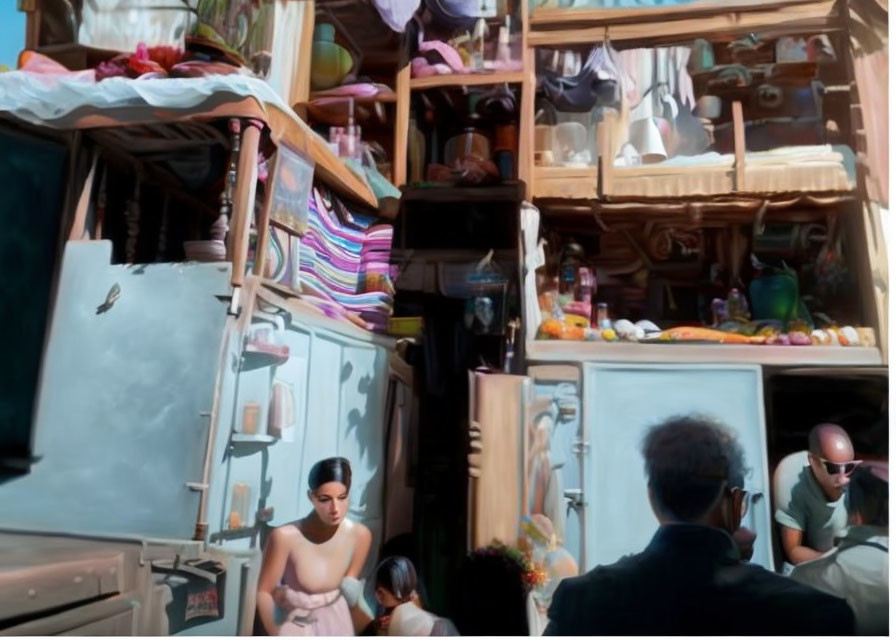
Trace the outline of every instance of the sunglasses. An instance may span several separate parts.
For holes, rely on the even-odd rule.
[[[817,456],[815,457],[823,466],[829,475],[838,475],[842,474],[847,476],[851,475],[862,462],[862,460],[855,460],[844,463],[836,463]]]
[[[728,489],[729,493],[734,497],[741,496],[740,513],[740,518],[743,519],[747,514],[750,502],[750,493],[745,489],[738,487],[733,487]]]

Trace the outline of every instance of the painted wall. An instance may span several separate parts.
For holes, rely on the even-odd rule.
[[[365,343],[319,328],[304,320],[295,320],[280,334],[290,349],[290,357],[285,364],[225,374],[237,379],[236,384],[225,383],[213,460],[215,464],[210,489],[209,533],[213,535],[226,530],[232,501],[232,488],[236,482],[251,486],[252,516],[259,509],[273,507],[274,515],[271,526],[289,523],[306,515],[312,509],[307,494],[307,475],[312,465],[322,458],[339,455],[348,458],[352,464],[353,482],[350,497],[350,516],[365,523],[374,533],[374,551],[380,543],[383,523],[383,471],[385,427],[385,405],[389,378],[388,355],[384,348]],[[260,405],[260,431],[264,433],[267,427],[272,384],[276,381],[290,388],[294,397],[295,417],[291,439],[283,438],[269,445],[231,443],[231,433],[242,428],[244,407],[250,400]],[[223,541],[224,549],[248,549],[259,544],[258,536]],[[233,361],[242,350],[242,341],[235,337],[229,347]],[[368,570],[376,559],[370,556]]]

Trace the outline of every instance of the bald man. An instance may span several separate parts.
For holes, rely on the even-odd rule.
[[[781,526],[781,539],[788,561],[794,565],[816,559],[834,547],[834,539],[845,534],[848,517],[844,498],[850,475],[861,461],[854,460],[853,446],[847,433],[838,425],[826,423],[814,426],[809,435],[808,467],[804,468],[792,490],[787,506],[776,511],[775,519]]]

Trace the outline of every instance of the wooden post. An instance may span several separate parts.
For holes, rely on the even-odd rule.
[[[234,209],[232,231],[232,253],[233,267],[231,281],[232,287],[242,287],[246,266],[250,225],[249,220],[254,211],[257,177],[258,177],[257,160],[261,131],[261,124],[250,120],[242,133],[241,145],[233,203]]]
[[[79,199],[75,208],[73,221],[69,236],[69,240],[83,240],[85,232],[87,214],[90,204],[97,164],[97,156],[94,155],[89,173],[81,190]]]
[[[302,27],[298,52],[299,59],[295,69],[294,80],[291,87],[290,106],[294,106],[298,103],[308,103],[310,96],[310,74],[312,53],[313,33],[315,22],[315,0],[303,0],[303,10]]]
[[[257,235],[255,257],[252,274],[256,276],[265,277],[265,271],[264,270],[269,242],[270,228],[270,212],[273,200],[274,182],[274,176],[276,175],[279,153],[276,152],[269,163],[268,180],[265,195],[265,201],[256,223]]]
[[[401,186],[407,182],[407,167],[410,113],[410,64],[403,67],[397,74],[395,90],[396,96],[396,115],[394,135],[394,144],[392,174],[394,186]]]
[[[734,168],[734,192],[746,191],[745,164],[745,157],[746,153],[745,144],[745,131],[743,115],[743,109],[741,101],[732,101],[732,123],[734,134],[734,149],[735,153]]]
[[[528,47],[524,46],[522,53],[523,59],[523,79],[521,87],[520,114],[520,125],[518,135],[518,155],[517,162],[519,179],[526,183],[525,198],[531,202],[534,185],[534,150],[535,104],[536,73],[535,64],[535,50]]]
[[[608,110],[596,128],[597,146],[600,155],[599,160],[597,194],[599,198],[612,193],[613,147],[611,133],[615,130],[617,114],[612,110]]]
[[[18,0],[17,10],[26,13],[25,38],[24,48],[32,50],[37,48],[39,44],[41,13],[38,0]]]
[[[520,0],[521,32],[521,53],[523,65],[523,77],[521,87],[520,112],[520,124],[518,134],[518,151],[517,164],[518,178],[526,183],[525,197],[528,201],[532,200],[534,184],[534,152],[533,141],[534,137],[535,95],[535,88],[537,84],[535,61],[535,50],[530,48],[528,43],[529,27],[529,0]]]

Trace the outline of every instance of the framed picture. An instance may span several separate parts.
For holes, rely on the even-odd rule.
[[[314,165],[297,152],[285,145],[280,145],[274,157],[269,171],[267,201],[269,219],[273,225],[300,236],[307,230],[309,210],[308,201],[313,179]]]

